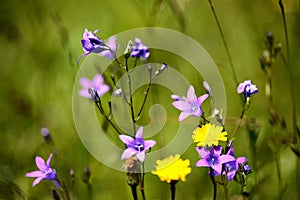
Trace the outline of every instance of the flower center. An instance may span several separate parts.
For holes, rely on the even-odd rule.
[[[144,146],[145,145],[139,143],[135,144],[134,148],[138,151],[140,152],[144,150]]]
[[[196,105],[192,105],[191,107],[191,111],[194,112],[198,110],[198,107]]]
[[[45,179],[50,180],[55,180],[57,176],[56,177],[56,173],[54,169],[53,171],[50,167],[48,170],[47,168],[44,172],[44,175]]]

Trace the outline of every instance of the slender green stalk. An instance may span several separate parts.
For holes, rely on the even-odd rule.
[[[144,169],[144,163],[141,163],[141,177],[140,190],[142,195],[142,199],[145,200],[146,200],[144,186],[144,178],[145,174]]]
[[[137,192],[136,187],[138,186],[134,185],[130,185],[132,193],[133,199],[136,200],[139,198],[137,196]]]
[[[279,4],[282,16],[283,21],[283,25],[285,38],[286,47],[287,57],[287,66],[289,75],[290,87],[292,102],[292,113],[293,131],[295,135],[296,133],[297,126],[297,122],[296,103],[296,99],[294,86],[293,79],[293,74],[290,61],[290,54],[289,41],[287,27],[285,12],[283,2],[282,4],[282,0],[279,0]],[[299,195],[300,197],[300,192]]]
[[[229,200],[228,186],[228,182],[227,175],[222,175],[221,178],[222,176],[222,180],[223,184],[221,185],[223,185],[224,193],[224,198],[225,200]]]
[[[170,183],[171,198],[171,200],[175,200],[176,188],[176,183],[179,181],[176,180],[172,180]]]
[[[211,167],[210,169],[210,175],[211,181],[213,185],[213,200],[216,200],[217,192],[217,184],[215,180],[214,173],[214,171]]]
[[[236,134],[241,126],[245,115],[245,112],[249,109],[250,103],[250,98],[248,97],[249,99],[247,103],[247,100],[244,104],[244,107],[241,113],[238,124],[233,132],[232,137],[234,139]]]
[[[233,78],[236,84],[237,86],[239,82],[238,81],[237,75],[234,67],[233,62],[229,49],[227,42],[226,42],[224,34],[218,18],[213,5],[212,0],[208,0],[213,14],[216,21],[217,26],[219,31],[225,48],[227,56],[228,57],[231,68]]]

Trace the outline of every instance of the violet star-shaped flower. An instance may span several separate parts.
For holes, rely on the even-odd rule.
[[[87,29],[86,28],[83,35],[83,39],[81,41],[82,46],[85,53],[82,54],[79,58],[77,63],[79,63],[79,62],[82,57],[87,55],[91,53],[99,53],[103,51],[108,50],[108,48],[105,44],[96,34],[99,31],[97,30],[96,29],[93,33]]]
[[[83,97],[85,97],[91,99],[95,101],[98,101],[100,97],[104,94],[110,90],[109,86],[103,83],[104,80],[102,75],[101,74],[97,74],[93,79],[92,81],[86,78],[80,78],[80,83],[83,88],[79,91],[79,95]]]
[[[143,134],[143,127],[140,127],[135,136],[135,138],[125,135],[120,135],[119,138],[125,143],[127,147],[124,151],[121,157],[121,161],[122,160],[126,159],[134,155],[142,162],[144,162],[145,158],[146,151],[155,145],[157,143],[153,140],[146,140],[145,142],[142,136]]]
[[[150,53],[150,52],[147,46],[145,46],[139,38],[135,38],[135,41],[136,45],[131,47],[131,56],[133,57],[142,58],[140,59],[144,60],[149,57]]]
[[[46,164],[45,162],[41,157],[37,156],[35,159],[36,164],[39,169],[39,171],[35,171],[27,173],[26,174],[25,176],[28,177],[34,177],[36,178],[33,183],[33,187],[43,180],[43,179],[53,181],[55,185],[59,188],[61,187],[57,179],[56,171],[50,167],[51,157],[52,159],[53,154],[50,154],[49,159],[48,157]]]
[[[213,148],[209,149],[210,148],[197,147],[196,149],[202,159],[199,160],[196,164],[197,167],[210,167],[214,170],[215,174],[216,175],[220,175],[222,172],[222,164],[227,162],[234,161],[235,159],[233,156],[229,155],[221,155],[222,147],[222,146],[214,146]]]
[[[178,99],[178,100],[172,103],[173,106],[181,111],[181,112],[178,118],[178,121],[182,121],[191,115],[196,117],[200,117],[202,114],[202,104],[205,99],[210,95],[206,94],[205,94],[201,96],[197,99],[194,88],[193,86],[190,86],[187,93],[187,98],[185,97],[181,98],[176,95],[172,95],[171,98],[175,100]]]
[[[233,180],[234,177],[239,168],[239,165],[244,164],[242,163],[247,162],[247,159],[244,157],[239,157],[232,161],[228,162],[227,161],[224,165],[225,170],[224,174],[227,173],[227,177],[229,181]],[[229,150],[227,154],[228,155],[235,157],[234,156],[233,146],[231,145]]]
[[[252,84],[252,81],[250,80],[245,80],[244,82],[239,84],[237,88],[237,92],[240,94],[243,93],[245,97],[246,98],[247,98],[254,94],[258,93],[258,90],[256,85]]]

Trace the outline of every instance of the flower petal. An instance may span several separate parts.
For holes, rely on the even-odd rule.
[[[39,171],[43,171],[47,169],[46,163],[45,162],[41,157],[37,156],[35,160],[36,162],[37,167],[41,170]]]
[[[197,102],[197,98],[195,92],[194,87],[191,85],[188,90],[187,95],[187,99],[189,103],[194,102],[192,103]]]
[[[83,78],[79,78],[81,79],[79,80],[82,87],[88,89],[90,87],[92,87],[92,83],[88,78],[82,77]]]
[[[198,98],[198,103],[200,107],[202,104],[206,99],[206,97],[207,99],[209,95],[207,94],[205,94],[203,95]]]
[[[81,40],[81,43],[84,51],[88,51],[89,52],[93,50],[94,48],[93,44],[89,41],[87,40]]]
[[[47,161],[47,166],[50,167],[50,164],[53,154],[52,152],[49,156],[48,160]]]
[[[42,179],[43,181],[43,177],[38,177],[40,178],[35,179],[32,185],[33,187],[38,184]]]
[[[244,83],[240,83],[237,88],[237,90],[238,94],[242,93],[244,91],[244,87],[245,87]]]
[[[204,148],[200,147],[196,147],[197,152],[198,152],[201,157],[202,158],[208,157],[206,156],[211,153],[210,152],[210,151]]]
[[[221,174],[222,170],[222,164],[218,164],[210,166],[219,174]]]
[[[134,142],[134,139],[132,137],[125,135],[119,135],[119,137],[122,141],[124,143],[128,146],[129,145]]]
[[[202,160],[197,161],[196,166],[199,167],[209,167],[210,166],[206,160],[204,159],[200,159]]]
[[[178,118],[179,123],[180,122],[187,118],[190,114],[190,113],[185,112],[181,112]]]
[[[144,162],[145,158],[145,151],[143,151],[136,154],[136,155],[138,159],[142,162]]]
[[[235,159],[235,157],[228,155],[223,155],[219,157],[219,160],[221,164],[224,163],[232,161],[236,160]]]
[[[40,177],[44,175],[41,171],[35,171],[31,172],[26,173],[26,175],[24,176],[29,177]]]
[[[188,102],[184,101],[176,101],[172,103],[173,106],[181,111],[187,111],[191,110],[191,106]]]
[[[156,141],[152,140],[147,140],[145,141],[144,142],[144,149],[147,150],[150,148],[152,148],[156,143]]]
[[[132,156],[138,152],[139,151],[134,150],[136,149],[130,148],[126,148],[128,149],[125,149],[121,157],[121,161],[122,160],[126,159]]]
[[[142,139],[143,137],[143,127],[141,126],[138,130],[135,136],[136,139]]]
[[[102,84],[104,80],[102,75],[101,74],[98,74],[93,78],[92,83],[92,84],[96,89],[98,85],[102,85]]]

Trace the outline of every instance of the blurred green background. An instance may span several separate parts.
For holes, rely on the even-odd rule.
[[[217,27],[207,0],[142,0],[121,1],[117,0],[85,1],[30,0],[26,1],[11,0],[2,2],[0,8],[0,58],[1,62],[0,85],[1,131],[0,144],[0,199],[51,199],[52,183],[45,181],[32,188],[33,178],[26,178],[25,173],[36,169],[34,158],[37,154],[46,159],[51,152],[56,152],[51,164],[70,189],[73,199],[88,199],[87,187],[80,180],[86,164],[90,166],[93,191],[93,199],[131,199],[130,189],[126,183],[126,175],[103,165],[89,154],[78,137],[72,117],[72,92],[74,79],[79,68],[76,64],[77,58],[83,53],[80,42],[84,28],[101,30],[100,35],[105,39],[114,34],[133,28],[152,26],[168,28],[183,32],[197,41],[205,48],[217,64],[222,75],[226,89],[227,101],[226,125],[228,132],[232,131],[241,111],[240,100],[236,92],[236,84],[232,79],[228,59]],[[214,4],[230,50],[239,81],[250,79],[258,86],[260,93],[254,97],[246,116],[255,118],[260,130],[254,146],[249,145],[249,138],[245,130],[241,129],[235,141],[235,155],[248,157],[250,166],[253,161],[253,151],[256,156],[256,167],[248,178],[246,190],[250,192],[250,199],[274,199],[278,197],[278,188],[272,141],[273,135],[272,128],[269,124],[268,103],[265,93],[266,78],[260,67],[259,58],[265,48],[264,37],[266,31],[272,31],[276,41],[282,42],[283,46],[282,53],[286,53],[282,19],[277,0],[254,0],[250,1],[240,0],[215,0]],[[192,174],[188,175],[186,183],[177,183],[177,199],[212,199],[212,187],[206,169],[193,167],[199,158],[192,146],[182,157],[191,159]],[[300,59],[299,55],[300,45],[300,2],[296,0],[284,1],[286,10],[287,24],[290,43],[291,63],[295,87],[296,99],[300,98],[298,86],[300,82]],[[291,103],[289,77],[283,61],[279,57],[273,66],[274,101],[277,112],[286,120],[288,132],[292,130]],[[280,168],[282,173],[282,194],[284,199],[297,199],[300,185],[296,185],[297,178],[296,157],[290,149],[282,146],[277,149],[281,158]],[[147,173],[145,182],[147,199],[169,199],[169,185],[159,181],[158,177]],[[49,127],[55,146],[47,145],[40,133],[40,127]],[[199,84],[199,77],[193,77],[192,73],[184,70],[184,64],[179,66],[174,62],[174,67],[185,72],[190,80],[195,84]],[[169,121],[176,123],[178,112],[170,106]],[[239,186],[233,182],[229,183],[231,195],[239,193]],[[75,186],[71,189],[70,168],[75,170]],[[150,94],[156,94],[161,89],[154,87]],[[172,100],[166,99],[160,103],[170,104]],[[217,199],[223,199],[221,187]],[[198,96],[203,89],[199,87],[196,91]],[[296,113],[300,111],[299,104],[297,100]],[[155,101],[150,98],[148,106]],[[163,60],[163,56],[158,56],[158,60]]]

